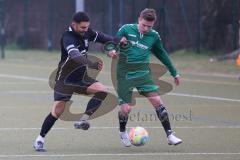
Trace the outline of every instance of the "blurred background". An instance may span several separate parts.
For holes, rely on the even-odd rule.
[[[2,49],[1,53],[3,58],[3,48],[34,49],[47,50],[60,49],[59,43],[62,32],[67,29],[71,19],[72,14],[77,11],[86,11],[89,15],[91,19],[91,27],[99,31],[114,35],[121,26],[126,23],[135,23],[141,10],[148,7],[156,9],[158,18],[155,28],[160,34],[166,48],[171,52],[183,49],[191,49],[199,53],[203,50],[215,51],[219,54],[229,53],[239,48],[240,0],[176,0],[174,1],[168,0],[81,0],[0,0],[0,41]]]
[[[1,147],[0,154],[0,160],[10,159],[15,160],[40,160],[44,159],[59,160],[73,159],[100,160],[118,160],[122,159],[145,160],[151,156],[151,160],[167,159],[187,160],[200,160],[204,159],[215,160],[239,160],[240,136],[240,34],[240,0],[0,0],[0,127],[0,143]],[[157,12],[158,19],[154,28],[159,32],[170,57],[181,76],[182,83],[167,94],[161,96],[169,111],[171,123],[178,136],[185,141],[180,147],[172,147],[167,144],[165,134],[158,120],[151,120],[150,116],[155,113],[150,104],[145,98],[138,97],[128,127],[143,126],[149,131],[150,139],[148,144],[142,147],[123,148],[119,142],[118,127],[118,107],[107,114],[91,121],[91,130],[84,132],[73,130],[73,122],[63,121],[56,124],[48,136],[47,145],[48,153],[36,154],[32,148],[32,144],[38,134],[44,117],[49,113],[53,98],[53,91],[49,84],[49,76],[56,70],[60,57],[60,39],[63,32],[68,29],[73,14],[77,11],[85,11],[89,14],[91,21],[91,28],[114,36],[119,28],[126,23],[136,23],[140,11],[147,7],[154,8]],[[114,61],[101,52],[101,45],[91,43],[89,55],[100,58],[104,63],[103,70],[97,75],[97,79],[108,87],[110,93],[116,95],[111,77],[114,72],[112,65]],[[82,113],[89,100],[89,96],[75,95],[71,98],[74,102],[71,106],[71,113]],[[173,84],[172,76],[168,72],[159,79],[166,82]],[[151,62],[159,64],[159,60],[152,56]]]

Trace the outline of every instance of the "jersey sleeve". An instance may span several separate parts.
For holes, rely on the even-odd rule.
[[[163,46],[159,35],[157,33],[157,39],[153,46],[152,51],[155,56],[166,66],[172,76],[175,77],[177,76],[177,71],[173,64],[172,63],[169,56],[168,55],[167,51],[165,50]]]
[[[89,28],[89,32],[90,36],[89,41],[101,43],[103,44],[110,41],[113,41],[117,43],[119,40],[117,37],[113,37],[109,35],[105,34],[101,32],[95,31]]]
[[[63,35],[62,40],[62,44],[64,48],[67,52],[70,59],[72,59],[72,60],[80,65],[88,65],[88,67],[95,69],[99,68],[98,67],[98,63],[97,62],[93,62],[86,58],[83,53],[81,53],[86,51],[84,50],[81,52],[80,53],[78,49],[75,45],[75,41],[76,41],[74,37],[69,33],[67,33]]]
[[[126,25],[124,25],[118,30],[117,35],[117,37],[121,38],[126,36]]]
[[[76,41],[72,35],[70,33],[66,32],[62,37],[62,44],[63,48],[67,51],[68,55],[70,51],[73,50],[78,50],[76,46],[75,45],[75,41]]]

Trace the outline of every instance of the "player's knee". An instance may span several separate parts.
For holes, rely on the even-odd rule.
[[[51,113],[53,117],[58,118],[62,115],[60,113],[55,111],[56,110],[52,110]]]
[[[63,112],[64,111],[57,108],[53,109],[55,110],[51,110],[53,111],[51,112],[54,117],[57,118],[59,118],[62,114]]]
[[[123,115],[128,115],[131,111],[131,106],[127,104],[123,104],[123,106],[122,104],[120,110]]]
[[[107,92],[107,88],[102,84],[99,82],[97,82],[88,87],[87,91],[90,93],[103,92]]]
[[[154,96],[152,97],[148,97],[148,99],[155,108],[160,105],[162,104],[162,100],[161,100],[160,96]]]
[[[66,102],[60,101],[58,102],[54,102],[53,108],[52,109],[52,113],[51,111],[52,115],[56,118],[59,118],[62,114],[64,110]]]
[[[103,85],[100,85],[95,88],[96,92],[107,92],[107,88]]]
[[[100,92],[107,92],[107,88],[103,85],[100,89]]]

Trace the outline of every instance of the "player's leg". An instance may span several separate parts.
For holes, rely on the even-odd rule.
[[[119,101],[120,109],[118,113],[119,125],[119,130],[120,140],[122,144],[126,147],[132,146],[130,141],[129,136],[126,130],[126,126],[128,121],[129,113],[131,112],[131,108],[130,104],[132,99],[132,90],[124,88],[117,90],[119,98]]]
[[[132,101],[132,94],[135,83],[129,79],[119,78],[117,82],[117,91],[120,108],[118,113],[119,125],[119,130],[120,140],[123,145],[127,147],[131,146],[131,143],[128,134],[126,130],[126,126],[128,121],[129,114],[131,110],[131,106],[130,105]]]
[[[144,94],[148,99],[154,107],[158,117],[161,122],[167,136],[168,140],[168,144],[172,145],[176,145],[182,143],[182,140],[178,138],[174,135],[173,134],[173,130],[172,132],[171,125],[169,119],[168,112],[163,103],[160,97],[157,92],[148,92]]]
[[[162,124],[167,136],[171,133],[171,127],[169,119],[167,110],[163,104],[163,103],[160,97],[157,92],[147,92],[143,95],[146,96],[151,103],[154,107],[158,117]]]
[[[129,114],[131,111],[131,106],[127,103],[120,105],[120,109],[118,113],[119,125],[119,132],[121,143],[126,147],[127,147],[131,146],[131,142],[130,141],[129,136],[126,130],[126,126],[128,121]]]
[[[70,100],[71,96],[71,94],[64,94],[60,93],[55,90],[54,93],[54,101],[51,112],[48,114],[43,123],[41,129],[39,136],[36,139],[33,146],[35,150],[41,152],[45,151],[44,147],[44,143],[45,137],[52,127],[58,118],[60,117],[64,110],[66,102]]]
[[[94,94],[94,96],[90,99],[88,103],[85,111],[83,115],[79,120],[74,123],[74,127],[77,129],[81,129],[86,130],[90,127],[90,125],[88,121],[89,117],[100,107],[102,103],[105,99],[107,96],[107,90],[105,86],[99,82],[96,82],[87,87],[86,93],[87,91],[87,94]]]
[[[118,113],[119,123],[119,130],[120,132],[124,132],[126,131],[126,127],[128,120],[129,114],[131,111],[131,106],[129,104],[125,103],[126,104],[121,104],[120,107],[120,109]]]
[[[107,96],[107,89],[103,84],[99,82],[96,82],[94,83],[87,88],[87,93],[90,94],[94,94],[94,95],[89,101],[87,105],[87,107],[85,113],[86,114],[90,116],[98,109]]]
[[[36,139],[34,145],[35,150],[40,152],[45,151],[44,146],[44,141],[45,137],[52,127],[59,116],[63,113],[66,102],[64,101],[55,101],[53,105],[52,110],[47,116],[44,121],[42,125],[41,130],[39,135]]]
[[[139,93],[148,98],[148,99],[154,107],[158,117],[161,122],[167,136],[169,144],[173,144],[176,145],[181,143],[182,141],[182,140],[173,135],[173,130],[172,132],[171,125],[169,119],[168,112],[163,103],[157,91],[158,90],[158,86],[156,86],[152,80],[150,75],[146,75],[144,79],[141,84],[136,87],[139,92]]]

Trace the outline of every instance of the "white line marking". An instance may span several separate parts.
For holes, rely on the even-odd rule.
[[[216,100],[227,101],[236,102],[240,102],[240,99],[223,98],[221,97],[204,96],[198,95],[188,94],[180,93],[169,93],[166,95],[179,96],[185,97],[198,98],[205,99]],[[24,76],[12,75],[4,74],[0,74],[0,77],[14,78],[19,79],[33,80],[37,81],[41,81],[48,82],[48,79],[33,77]],[[113,90],[115,88],[112,86],[105,86],[109,89]],[[15,91],[12,91],[12,93],[15,93]]]
[[[217,97],[207,96],[195,95],[191,94],[190,96],[190,94],[178,93],[169,93],[166,95],[178,96],[187,97],[196,98],[207,99],[214,100],[229,101],[236,102],[240,102],[240,99],[233,99],[227,98]]]
[[[178,127],[174,127],[172,128],[181,129],[239,129],[240,127],[240,126],[176,126]],[[27,130],[25,131],[32,130],[39,130],[42,128],[0,128],[0,131],[13,131],[20,130],[24,131]],[[112,126],[108,127],[105,126],[101,127],[91,127],[91,130],[106,130],[113,129],[117,129],[120,127],[110,127]],[[158,126],[144,126],[144,128],[149,129],[161,129],[164,127]],[[54,130],[75,130],[77,129],[71,128],[51,128]],[[133,128],[131,127],[126,127],[129,128]]]
[[[214,100],[229,101],[236,102],[240,102],[240,99],[235,99],[227,98],[219,97],[205,96],[190,94],[181,93],[177,93],[171,92],[172,93],[168,93],[165,95],[176,96],[187,97],[196,98],[207,99]],[[110,90],[114,90],[114,87],[110,86],[106,86],[108,90],[109,89]]]
[[[239,76],[237,75],[227,74],[213,73],[208,73],[210,74],[206,73],[195,73],[189,72],[185,72],[181,74],[185,75],[183,74],[188,75],[192,75],[206,77],[215,77],[230,78],[236,78]]]
[[[22,82],[16,81],[18,82],[0,82],[0,85],[33,85],[34,84],[35,85],[40,83],[38,82],[24,82],[26,81]],[[44,83],[43,83],[44,85],[46,84]]]
[[[10,90],[6,91],[0,91],[0,94],[53,94],[53,90],[51,91],[38,91],[24,90]]]
[[[233,82],[218,81],[210,80],[195,79],[182,78],[183,83],[184,82],[188,82],[186,81],[190,82],[197,83],[204,83],[218,85],[228,85],[229,87],[229,85],[233,86],[237,86],[240,87],[240,82],[236,81],[235,83]]]
[[[19,79],[30,80],[39,81],[48,82],[48,79],[41,78],[35,77],[22,76],[18,75],[14,75],[4,74],[0,74],[0,77],[8,78]]]
[[[224,152],[226,153],[211,152],[207,153],[206,151],[205,153],[199,152],[200,153],[194,152],[189,152],[183,153],[185,152],[177,153],[171,153],[167,152],[157,153],[144,153],[140,152],[142,153],[101,153],[97,154],[91,153],[73,154],[28,154],[22,155],[18,154],[14,155],[0,155],[1,158],[16,157],[78,157],[95,156],[186,156],[203,155],[240,155],[240,152]]]
[[[181,93],[177,93],[171,92],[173,93],[168,93],[165,95],[174,96],[187,97],[194,98],[207,99],[212,100],[225,101],[236,102],[240,102],[240,99],[234,99],[221,97],[217,97],[207,96],[197,95]],[[23,90],[10,90],[6,91],[0,91],[0,94],[51,94],[54,92],[52,91],[39,91]],[[113,87],[109,86],[107,86],[108,89],[112,91],[114,91]]]

